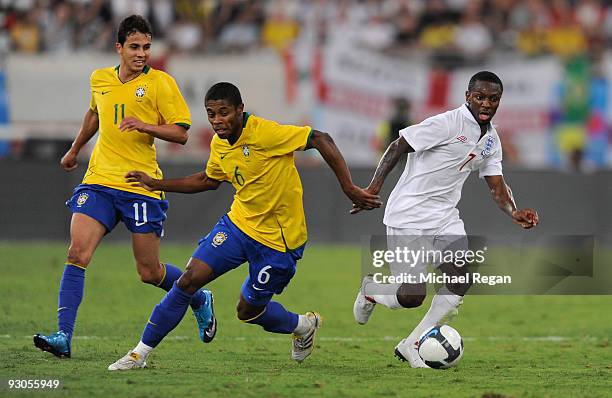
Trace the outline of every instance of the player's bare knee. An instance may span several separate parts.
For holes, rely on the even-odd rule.
[[[190,288],[193,284],[192,276],[190,272],[188,271],[187,271],[180,276],[176,283],[177,285],[180,289],[185,291]]]
[[[398,301],[402,307],[407,308],[415,308],[421,306],[426,296],[417,294],[399,294],[398,292],[397,297]]]
[[[139,267],[138,271],[141,281],[144,283],[157,285],[158,284],[163,281],[162,280],[163,274],[158,273],[148,269],[140,269]]]
[[[398,288],[397,293],[397,298],[400,305],[405,308],[415,308],[420,306],[423,302],[426,296],[426,284],[422,283],[416,284],[412,284],[404,283]]]
[[[248,321],[253,319],[260,315],[263,309],[247,305],[241,301],[239,301],[236,307],[237,315],[238,319],[242,321]]]
[[[77,245],[71,245],[68,250],[67,259],[68,263],[74,264],[85,267],[90,263],[92,257],[92,253],[88,253]]]
[[[469,275],[469,270],[467,266],[463,266],[459,267],[451,264],[443,264],[440,268],[445,274],[450,276],[457,280],[461,280],[466,281],[461,283],[447,283],[446,286],[449,291],[460,296],[464,296],[472,285],[471,281],[472,279]]]
[[[237,318],[242,321],[246,321],[253,318],[256,314],[253,313],[253,312],[246,309],[242,309],[238,307],[237,308]]]
[[[162,265],[157,261],[147,261],[137,260],[136,263],[138,273],[142,282],[149,284],[159,284],[164,276],[164,269]]]
[[[236,311],[238,320],[244,320],[242,321],[249,319],[248,314],[249,312],[247,308],[242,302],[243,301],[239,301],[236,306]]]
[[[178,287],[185,292],[189,294],[195,294],[204,284],[201,279],[199,275],[191,270],[187,269],[176,282]]]

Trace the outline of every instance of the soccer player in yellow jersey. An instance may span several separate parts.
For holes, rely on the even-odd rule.
[[[127,173],[128,180],[151,191],[160,190],[175,192],[192,193],[217,189],[222,182],[230,182],[236,191],[231,209],[202,240],[189,261],[185,272],[166,296],[154,309],[138,345],[125,356],[109,366],[109,370],[125,370],[145,367],[147,356],[180,321],[192,297],[201,287],[245,262],[249,262],[249,274],[242,286],[237,311],[238,318],[244,322],[262,326],[267,332],[293,334],[292,358],[300,363],[312,352],[315,334],[321,323],[319,314],[312,312],[300,315],[287,311],[280,303],[271,300],[273,295],[281,293],[295,273],[297,260],[302,257],[307,239],[307,234],[302,199],[302,187],[294,161],[294,152],[316,148],[335,173],[345,194],[354,202],[369,208],[381,206],[378,196],[369,194],[353,184],[349,171],[341,154],[328,134],[306,127],[283,125],[245,112],[239,89],[232,84],[223,82],[213,85],[206,94],[205,103],[208,119],[216,133],[211,144],[211,153],[204,171],[179,179],[155,179],[140,171]]]
[[[132,233],[132,244],[136,267],[142,281],[169,291],[183,272],[176,267],[159,261],[159,244],[168,205],[161,190],[150,191],[127,183],[123,175],[137,167],[161,179],[162,174],[156,160],[154,138],[185,144],[191,121],[189,110],[173,78],[167,74],[147,66],[152,40],[150,23],[141,16],[133,15],[120,22],[116,47],[121,63],[117,66],[95,70],[90,78],[91,96],[90,107],[86,113],[80,130],[71,148],[61,160],[61,165],[67,172],[77,168],[77,156],[82,147],[99,131],[99,137],[94,147],[84,179],[74,190],[74,196],[66,203],[73,213],[70,230],[71,241],[60,286],[58,305],[58,332],[48,335],[34,335],[34,345],[59,357],[71,357],[71,342],[78,308],[83,296],[85,271],[97,246],[105,235],[121,220]],[[191,303],[200,331],[200,337],[205,343],[213,339],[216,328],[212,306],[213,298],[209,291],[203,290],[194,293]]]

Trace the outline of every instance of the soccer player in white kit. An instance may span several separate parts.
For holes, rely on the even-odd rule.
[[[443,250],[450,245],[467,249],[464,225],[456,207],[460,199],[463,184],[472,170],[478,170],[480,178],[486,179],[494,202],[516,223],[527,230],[539,222],[537,212],[532,209],[517,209],[510,188],[506,185],[502,173],[502,148],[495,128],[491,123],[501,100],[503,85],[498,76],[487,70],[471,76],[466,93],[466,103],[455,109],[434,116],[400,131],[400,138],[390,144],[380,161],[367,191],[376,195],[380,192],[385,179],[404,153],[409,153],[405,169],[388,200],[383,221],[387,229],[388,249],[408,245],[415,249],[434,249]],[[366,324],[377,303],[390,309],[419,307],[427,295],[425,282],[380,285],[374,282],[372,276],[365,276],[354,304],[354,317],[359,324]],[[423,332],[456,314],[465,293],[469,284],[445,284],[434,296],[430,309],[409,336],[399,342],[395,349],[395,356],[414,367],[427,367],[418,354],[418,339]],[[460,274],[468,271],[447,263],[434,265],[445,272],[449,268],[451,273]],[[406,270],[406,264],[389,264],[393,276]],[[423,273],[427,263],[411,264],[411,273]],[[351,213],[369,209],[355,206]]]

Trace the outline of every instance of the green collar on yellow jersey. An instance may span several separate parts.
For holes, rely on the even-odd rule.
[[[150,70],[151,69],[150,66],[146,65],[145,65],[142,72],[145,74],[147,74]],[[114,68],[117,74],[118,79],[119,77],[119,73],[120,65],[118,65]],[[133,80],[132,78],[130,81]],[[120,79],[119,79],[120,81],[122,80]]]
[[[236,140],[235,142],[231,142],[228,138],[228,141],[229,145],[233,147],[238,142],[242,139],[244,130],[247,124],[250,114],[247,112],[243,112],[242,128],[241,129],[240,134]]]
[[[143,69],[143,73],[147,74],[151,68],[149,67],[151,66],[145,65]],[[115,69],[118,74],[120,66],[121,65],[117,65],[115,68]]]
[[[245,127],[247,123],[248,119],[250,115],[248,112],[243,112],[243,124],[242,129],[244,130]]]

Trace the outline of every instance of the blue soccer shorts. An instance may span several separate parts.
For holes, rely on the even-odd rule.
[[[255,306],[265,306],[271,299],[274,294],[281,294],[295,273],[297,261],[302,258],[305,245],[293,250],[282,252],[271,248],[256,241],[244,233],[230,220],[228,216],[224,215],[213,228],[209,234],[199,241],[199,245],[192,256],[206,263],[211,267],[216,278],[248,261],[249,265],[249,274],[242,285],[241,294],[247,302]]]
[[[74,190],[73,195],[66,203],[73,213],[80,213],[85,214],[95,219],[105,226],[107,234],[114,229],[118,222],[122,221],[132,233],[146,233],[155,232],[158,237],[163,236],[163,222],[166,218],[166,212],[168,208],[168,201],[93,184],[80,184]]]

